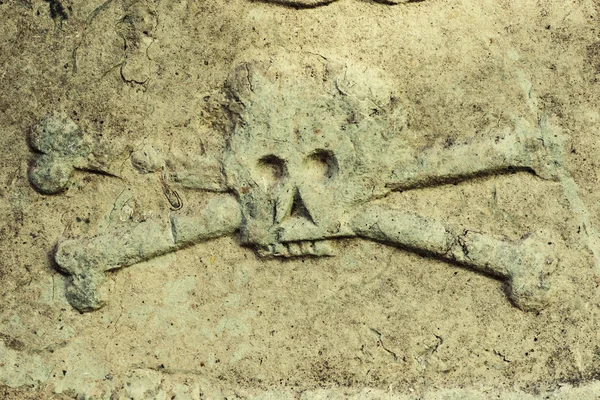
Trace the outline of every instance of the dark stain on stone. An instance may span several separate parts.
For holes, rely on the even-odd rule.
[[[55,21],[62,23],[62,21],[68,19],[68,16],[66,12],[65,8],[59,0],[43,0],[49,3],[50,9],[50,17]]]

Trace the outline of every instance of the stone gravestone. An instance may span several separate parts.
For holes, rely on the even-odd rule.
[[[1,4],[0,128],[2,132],[1,223],[0,393],[6,398],[149,399],[480,399],[595,398],[600,391],[600,338],[597,333],[600,277],[599,189],[596,177],[600,62],[599,4],[584,0],[569,3],[521,1],[236,1],[174,2],[111,0],[88,3],[11,1]]]

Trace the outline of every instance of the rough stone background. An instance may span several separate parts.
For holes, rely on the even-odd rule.
[[[600,119],[600,3],[589,0],[427,0],[393,5],[359,0],[345,0],[314,8],[245,0],[155,1],[0,0],[0,396],[10,399],[169,399],[228,398],[296,399],[389,398],[458,399],[598,398],[600,369],[599,284],[593,251],[600,225],[600,194],[598,178]],[[526,313],[509,304],[500,281],[433,259],[361,239],[340,242],[340,255],[329,259],[262,260],[232,237],[213,241],[112,273],[111,302],[99,311],[80,315],[64,298],[64,277],[54,269],[50,256],[58,238],[91,235],[145,218],[165,218],[169,208],[157,177],[131,173],[127,155],[145,145],[186,154],[218,152],[223,144],[213,98],[223,84],[234,58],[248,49],[284,49],[334,56],[377,67],[392,77],[410,118],[410,141],[417,148],[482,138],[517,114],[534,122],[545,115],[565,145],[560,157],[572,178],[570,185],[545,181],[523,172],[398,194],[387,199],[395,206],[513,240],[532,230],[558,231],[564,272],[555,303],[540,313]],[[52,196],[40,195],[28,184],[27,171],[32,158],[26,133],[37,120],[53,111],[63,111],[108,149],[121,177],[77,173],[67,192]],[[206,195],[182,193],[189,202]]]

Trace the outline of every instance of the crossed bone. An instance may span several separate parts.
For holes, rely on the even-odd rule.
[[[368,205],[355,209],[349,221],[349,228],[338,237],[361,237],[387,243],[426,255],[433,256],[466,266],[506,281],[508,294],[516,305],[526,310],[538,309],[544,305],[547,289],[544,280],[555,267],[557,258],[549,254],[544,243],[535,240],[534,236],[529,236],[518,242],[509,242],[464,229],[457,230],[438,222],[412,213],[389,209],[379,205]],[[234,195],[216,195],[202,211],[186,210],[182,212],[173,212],[168,225],[149,221],[141,223],[132,229],[113,234],[102,235],[91,238],[65,240],[58,245],[55,259],[61,270],[71,275],[73,282],[70,298],[72,304],[81,311],[89,311],[100,307],[105,302],[98,290],[104,279],[104,272],[132,265],[200,242],[235,233],[243,223],[239,205]],[[532,165],[509,161],[497,164],[483,165],[477,170],[457,170],[455,174],[446,169],[440,177],[449,181],[456,178],[464,179],[503,169],[532,168]],[[275,255],[291,256],[296,255],[331,255],[331,249],[327,241],[317,241],[315,245],[294,251],[293,244],[287,247],[281,244]],[[418,175],[413,179],[404,179],[391,183],[400,187],[422,185],[423,175]],[[463,147],[445,153],[449,157],[467,152]],[[521,152],[513,154],[524,158],[526,153]],[[213,179],[210,186],[219,180]]]
[[[303,257],[335,255],[335,239],[356,237],[383,242],[414,252],[464,266],[505,281],[507,295],[514,304],[524,310],[538,310],[546,304],[549,290],[548,277],[559,262],[546,243],[527,233],[518,241],[503,240],[464,228],[459,229],[437,221],[384,205],[379,199],[389,192],[452,183],[477,177],[524,170],[546,179],[555,179],[552,162],[548,162],[543,139],[538,131],[519,121],[490,135],[493,139],[473,141],[448,147],[441,144],[419,152],[415,158],[406,157],[387,170],[371,167],[377,158],[372,147],[360,147],[365,134],[398,116],[393,97],[378,94],[330,77],[333,69],[329,63],[321,69],[323,75],[306,84],[306,77],[298,73],[287,81],[269,75],[278,72],[272,61],[267,69],[248,63],[234,70],[228,84],[233,122],[224,159],[159,157],[148,160],[148,151],[133,155],[134,166],[143,173],[161,173],[166,190],[172,194],[181,188],[216,192],[203,210],[193,210],[186,206],[172,212],[169,222],[147,220],[130,229],[89,238],[67,239],[57,245],[55,260],[60,270],[70,275],[67,295],[71,304],[82,312],[97,309],[106,303],[105,272],[128,266],[214,238],[239,233],[241,244],[255,248],[259,256]],[[325,84],[327,95],[314,101],[314,90]],[[374,143],[385,149],[391,146],[389,141],[374,135]],[[366,103],[371,111],[376,103],[377,111],[357,117]],[[341,123],[344,136],[341,140],[339,132],[329,132]],[[294,99],[277,100],[279,94],[286,95],[291,92]],[[61,130],[48,133],[60,142]],[[318,74],[318,62],[310,73],[311,78]],[[269,179],[255,177],[267,171]],[[346,111],[352,118],[337,118]],[[304,109],[312,110],[302,120]],[[321,116],[319,107],[328,109]],[[297,139],[290,139],[292,129]]]

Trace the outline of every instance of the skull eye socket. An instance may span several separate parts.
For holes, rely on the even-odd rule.
[[[286,166],[284,160],[274,155],[268,155],[259,159],[257,163],[257,171],[261,178],[265,180],[269,184],[274,184],[283,178],[286,174]]]
[[[324,179],[332,179],[339,171],[337,159],[331,150],[317,150],[306,158],[305,162],[308,172],[317,178]]]

